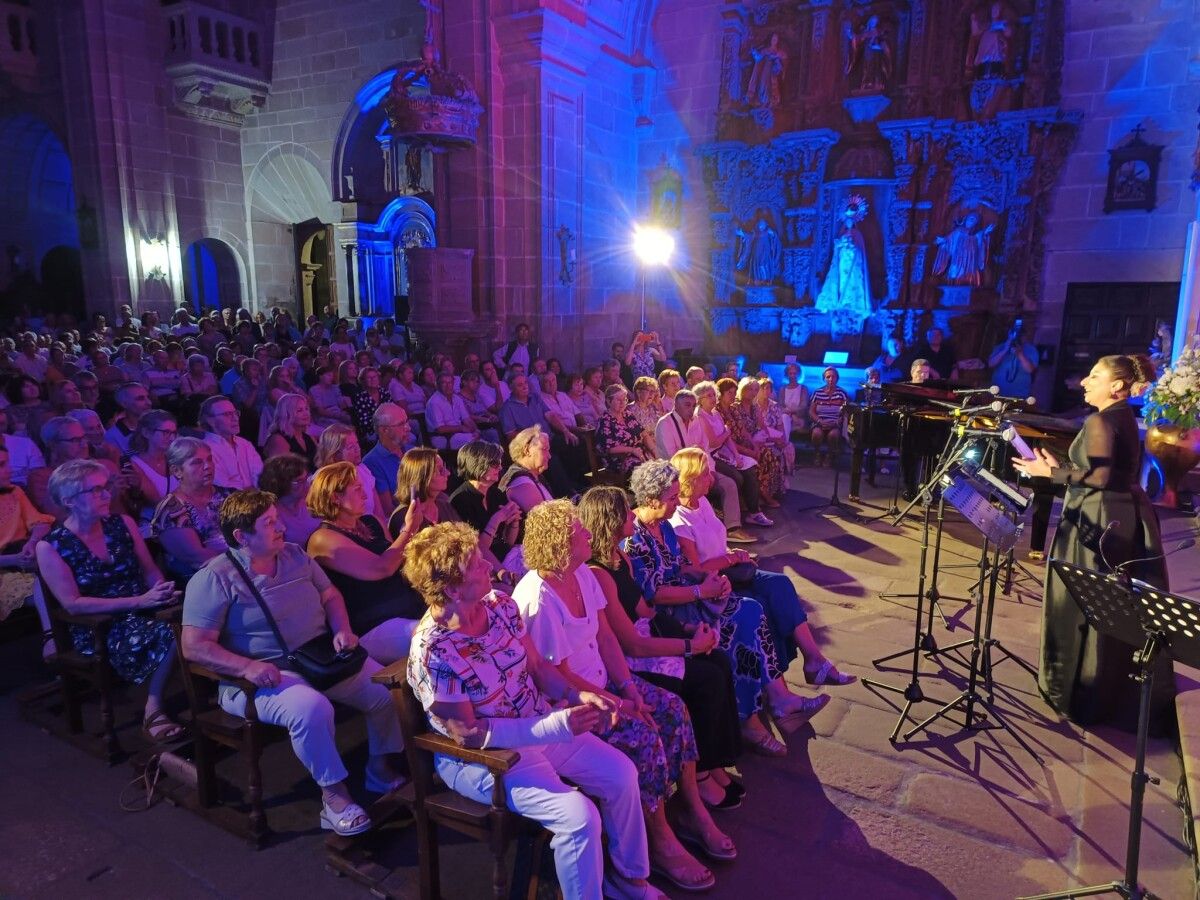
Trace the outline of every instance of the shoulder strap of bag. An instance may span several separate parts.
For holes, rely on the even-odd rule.
[[[290,652],[282,636],[274,617],[261,594],[253,583],[247,572],[231,550],[226,549],[225,555],[235,567],[262,611],[285,657],[289,656]]]
[[[686,448],[688,445],[682,430],[676,413],[672,412],[671,415],[671,419],[674,425],[678,435],[681,449]]]

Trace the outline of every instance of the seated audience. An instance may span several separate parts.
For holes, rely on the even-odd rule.
[[[353,394],[351,412],[354,425],[358,429],[361,443],[368,445],[376,443],[377,437],[374,427],[374,412],[384,400],[379,370],[373,367],[367,367],[360,370],[358,376],[358,390]]]
[[[536,425],[518,432],[509,443],[509,454],[513,462],[498,482],[500,489],[526,513],[540,502],[555,498],[543,477],[551,458],[549,437]]]
[[[167,459],[168,449],[178,435],[178,427],[174,416],[162,410],[151,410],[139,419],[137,427],[130,441],[130,456],[123,470],[131,482],[130,489],[124,492],[127,506],[137,522],[144,536],[149,534],[149,525],[158,506],[174,487]]]
[[[626,490],[601,485],[587,491],[579,503],[579,517],[591,536],[591,557],[588,562],[606,598],[604,614],[632,669],[646,680],[681,696],[693,721],[698,749],[697,780],[702,798],[710,807],[725,809],[739,806],[746,790],[731,778],[724,768],[734,765],[741,748],[740,727],[731,660],[718,646],[718,633],[706,623],[686,627],[664,609],[656,610],[645,600],[621,543],[633,534],[634,518]]]
[[[35,592],[34,588],[35,550],[38,542],[46,536],[54,522],[54,516],[38,511],[23,490],[12,482],[8,451],[0,445],[0,622],[8,617],[11,612],[24,604]],[[35,603],[42,619],[43,630],[48,632],[49,620],[45,613],[43,603]]]
[[[179,437],[170,445],[166,456],[169,471],[176,485],[159,505],[150,524],[151,534],[160,540],[164,550],[169,574],[182,581],[189,578],[212,558],[228,549],[219,524],[219,507],[232,489],[214,484],[214,466],[212,450],[205,441],[189,437]]]
[[[49,404],[43,401],[40,382],[22,374],[11,377],[5,388],[5,397],[8,401],[7,412],[9,426],[13,434],[33,438],[37,435],[28,431],[30,420],[46,416],[51,410]]]
[[[763,373],[759,373],[758,378],[759,389],[755,402],[764,446],[773,447],[782,457],[784,475],[791,474],[795,468],[795,448],[790,439],[790,432],[784,411],[773,395],[773,381]]]
[[[322,790],[321,828],[343,835],[359,834],[372,826],[367,813],[353,800],[346,782],[348,774],[335,742],[334,701],[362,711],[366,717],[370,756],[366,768],[366,790],[386,794],[407,781],[396,770],[394,756],[403,750],[403,738],[389,691],[370,679],[381,667],[368,658],[358,672],[322,692],[311,686],[302,676],[283,666],[284,650],[258,603],[269,609],[289,650],[330,632],[334,650],[351,650],[359,642],[349,622],[342,596],[320,567],[297,546],[284,541],[272,494],[256,489],[234,492],[221,507],[220,527],[231,550],[216,557],[189,582],[184,603],[182,648],[185,658],[255,685],[254,704],[260,721],[287,728],[295,754]],[[244,716],[247,698],[241,689],[230,683],[219,691],[220,706],[231,715]],[[250,583],[256,598],[246,598]]]
[[[549,420],[545,405],[538,394],[531,392],[528,377],[518,372],[508,376],[512,395],[501,405],[500,416],[502,434],[510,441],[510,455],[512,455],[511,444],[517,432],[538,426],[548,438],[557,443],[557,453],[565,454],[569,447],[577,445],[579,439],[559,421],[559,434]],[[566,496],[574,492],[579,486],[577,477],[570,476],[561,461],[552,456],[547,460],[546,479],[558,496]]]
[[[375,476],[364,462],[356,430],[347,425],[333,424],[326,427],[318,440],[315,462],[315,468],[320,468],[331,463],[345,461],[353,464],[366,493],[365,514],[375,516],[382,521],[383,517],[380,507]]]
[[[401,459],[411,437],[409,418],[403,407],[390,403],[383,403],[376,408],[373,424],[378,440],[377,444],[363,456],[362,462],[373,475],[377,501],[377,509],[381,519],[389,517],[394,508],[398,473]]]
[[[256,486],[258,477],[262,469],[263,461],[253,444],[239,434],[240,422],[237,408],[232,401],[220,394],[208,398],[201,404],[199,412],[200,427],[206,432],[204,439],[212,454],[215,471],[215,483],[224,488],[233,489],[246,489]]]
[[[910,359],[923,358],[929,362],[933,379],[950,380],[957,378],[957,357],[951,346],[946,342],[944,330],[937,327],[932,327],[926,333],[924,342],[916,347]],[[911,364],[904,368],[911,368]]]
[[[657,379],[647,376],[640,376],[633,383],[633,402],[629,404],[628,410],[642,427],[642,445],[648,458],[655,458],[658,454],[656,426],[662,416]]]
[[[508,499],[498,486],[504,450],[496,444],[485,441],[473,441],[460,448],[457,455],[457,470],[462,482],[450,495],[450,501],[460,519],[477,530],[486,546],[497,559],[503,561],[510,550],[516,545],[522,519],[522,510],[515,501]]]
[[[352,402],[334,382],[336,371],[331,365],[320,366],[316,371],[317,380],[308,390],[318,424],[327,425],[336,423],[343,424],[352,424],[350,409]]]
[[[590,733],[616,712],[608,698],[571,686],[535,648],[511,598],[491,591],[488,566],[478,551],[478,537],[466,523],[441,523],[416,536],[404,572],[430,607],[413,638],[407,679],[427,713],[432,728],[466,746],[520,749],[520,760],[504,775],[510,808],[549,829],[559,885],[566,900],[599,897],[601,884],[609,896],[657,900],[663,896],[644,881],[649,874],[647,839],[640,808],[637,769],[628,757]],[[492,778],[484,766],[435,756],[436,768],[448,787],[478,802],[490,803]],[[606,872],[602,829],[612,867]],[[568,708],[552,709],[556,701],[567,701]],[[569,788],[563,777],[580,789]]]
[[[426,403],[425,418],[431,443],[435,448],[456,450],[465,444],[479,437],[479,427],[472,418],[462,398],[455,393],[455,376],[450,373],[441,373],[437,379],[437,390]]]
[[[670,521],[679,500],[678,472],[666,460],[651,460],[634,469],[630,485],[636,502],[633,534],[622,544],[632,563],[634,575],[649,603],[666,608],[685,625],[707,623],[719,632],[719,646],[738,662],[735,682],[744,740],[753,751],[769,756],[786,756],[787,747],[774,738],[759,719],[765,698],[775,719],[812,715],[828,701],[828,697],[806,698],[793,695],[783,677],[787,668],[778,657],[762,605],[755,600],[734,594],[729,577],[715,572],[706,572],[691,564],[683,554]]]
[[[785,368],[786,383],[780,391],[779,401],[784,413],[785,429],[790,440],[792,434],[797,433],[808,435],[811,430],[808,419],[811,400],[810,393],[800,380],[801,368],[797,363],[789,363]]]
[[[904,343],[902,339],[897,337],[890,337],[885,340],[883,350],[870,367],[879,371],[879,384],[888,384],[905,380],[905,371],[902,365],[904,357]]]
[[[463,403],[470,417],[479,429],[479,438],[496,443],[499,443],[499,417],[496,411],[484,400],[480,390],[481,378],[478,370],[466,369],[460,379],[458,396]]]
[[[775,523],[761,511],[760,485],[756,459],[739,452],[718,405],[719,397],[716,383],[707,380],[697,384],[693,391],[697,401],[696,418],[703,424],[704,442],[688,440],[688,446],[699,446],[712,454],[718,473],[736,486],[743,522],[763,527],[770,527]],[[723,498],[723,506],[727,515],[732,501]],[[672,446],[660,447],[660,455],[664,458]],[[724,494],[727,483],[719,480]]]
[[[8,450],[11,476],[13,483],[23,486],[27,483],[32,472],[45,466],[46,462],[42,451],[34,440],[41,440],[43,445],[49,450],[41,433],[44,423],[36,435],[21,435],[6,433],[9,422],[8,413],[10,408],[0,408],[0,444]]]
[[[284,528],[284,539],[289,543],[305,546],[309,537],[321,522],[309,512],[306,504],[310,475],[309,466],[304,458],[292,453],[284,453],[267,459],[259,478],[259,488],[274,495],[278,522]]]
[[[396,537],[391,539],[378,519],[365,513],[365,491],[351,462],[340,462],[321,467],[313,477],[307,499],[308,510],[321,521],[307,542],[307,553],[318,562],[346,600],[351,627],[371,657],[385,666],[407,655],[412,633],[423,612],[421,601],[399,572],[410,540],[423,525],[424,504],[412,504]]]
[[[729,860],[737,856],[732,841],[717,828],[699,796],[694,763],[699,754],[687,709],[680,697],[632,674],[603,612],[608,602],[595,574],[585,564],[591,552],[590,534],[580,521],[570,500],[555,500],[536,507],[528,516],[524,542],[525,562],[529,569],[512,593],[534,646],[574,688],[604,695],[617,706],[617,717],[595,734],[630,757],[637,766],[652,868],[683,890],[699,890],[715,884],[714,875],[685,850],[666,818],[666,804],[674,786],[679,827],[686,830],[714,858]]]
[[[622,384],[613,384],[605,390],[606,411],[598,421],[596,435],[596,448],[603,466],[626,475],[638,464],[644,461],[646,457],[641,435],[642,428],[637,419],[628,411],[629,397],[627,389]]]
[[[812,423],[811,440],[816,454],[814,463],[818,466],[830,465],[840,450],[843,429],[842,410],[849,401],[849,396],[838,386],[839,374],[833,367],[826,367],[823,372],[824,386],[813,393],[809,412]]]
[[[54,527],[36,547],[37,567],[48,589],[65,610],[72,613],[113,615],[113,621],[107,636],[108,659],[118,677],[133,684],[147,683],[147,697],[143,713],[143,734],[153,742],[170,742],[183,735],[183,728],[168,718],[163,707],[164,692],[174,661],[174,640],[168,623],[154,619],[151,613],[179,599],[173,583],[162,576],[132,519],[111,512],[110,471],[98,462],[80,459],[67,462],[55,470],[48,483],[52,501],[68,513],[62,523]],[[93,632],[78,626],[70,626],[75,653],[95,655]]]
[[[803,657],[803,669],[806,682],[812,685],[845,685],[854,682],[854,676],[844,675],[825,657],[815,641],[807,616],[792,582],[785,574],[760,569],[747,552],[729,548],[725,528],[704,496],[712,485],[715,472],[710,457],[701,450],[689,448],[676,453],[671,460],[679,475],[679,502],[669,521],[687,563],[705,572],[718,572],[739,566],[753,571],[740,573],[736,585],[737,589],[760,602],[765,611],[775,645],[775,653],[781,663],[788,663],[799,654]]]
[[[288,393],[280,397],[276,405],[275,412],[262,454],[268,458],[282,454],[294,454],[305,460],[310,472],[315,470],[316,442],[308,430],[312,424],[312,415],[307,397],[300,393]]]
[[[757,409],[754,404],[758,391],[758,384],[751,376],[746,376],[736,383],[731,379],[723,379],[717,383],[719,399],[717,408],[729,432],[729,440],[737,452],[756,461],[756,469],[759,485],[759,499],[762,505],[773,509],[780,505],[778,498],[783,492],[782,457],[774,448],[766,445],[762,437]]]
[[[660,391],[660,406],[663,414],[669,413],[674,407],[674,396],[683,386],[683,379],[679,372],[672,368],[662,369],[658,376],[658,380]]]

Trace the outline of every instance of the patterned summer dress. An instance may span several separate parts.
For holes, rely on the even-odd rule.
[[[626,411],[619,421],[612,413],[606,413],[599,419],[596,435],[596,448],[606,468],[627,474],[642,461],[632,454],[621,455],[611,454],[608,449],[613,446],[642,447],[642,427],[630,412]]]
[[[63,525],[58,525],[47,534],[46,540],[59,554],[73,573],[81,595],[104,598],[135,596],[147,590],[144,575],[135,553],[134,540],[120,515],[110,515],[101,522],[109,560],[98,559],[76,534]],[[132,610],[116,615],[107,639],[109,660],[114,670],[125,681],[139,685],[152,674],[173,649],[173,636],[169,625]],[[70,626],[75,652],[93,656],[96,651],[92,632],[79,626]]]
[[[754,446],[753,435],[761,428],[756,408],[738,401],[726,411],[722,409],[721,414],[732,434],[732,440],[740,445],[748,447]],[[777,498],[781,496],[783,488],[783,458],[777,447],[761,446],[759,455],[757,468],[761,494],[770,498]]]
[[[761,710],[763,689],[783,673],[762,605],[756,600],[731,594],[719,608],[720,601],[701,601],[663,607],[684,623],[708,622],[719,631],[719,647],[728,654],[733,664],[734,683],[739,715],[743,720]],[[662,541],[637,520],[632,537],[625,539],[623,547],[630,559],[634,575],[645,597],[652,599],[660,587],[686,584],[681,568],[687,563],[670,522],[661,522]]]

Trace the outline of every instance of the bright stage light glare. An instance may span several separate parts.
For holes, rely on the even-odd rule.
[[[633,249],[640,262],[646,266],[663,266],[669,263],[675,248],[675,240],[670,233],[660,228],[649,226],[636,226],[633,235]]]

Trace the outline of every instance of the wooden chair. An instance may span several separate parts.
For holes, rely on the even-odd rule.
[[[83,732],[83,698],[89,687],[99,694],[101,756],[111,767],[124,755],[115,730],[114,705],[115,674],[109,662],[107,641],[115,617],[108,614],[77,614],[68,612],[39,573],[39,582],[44,598],[50,622],[50,629],[56,651],[45,660],[58,673],[68,733],[80,736]],[[90,655],[77,652],[69,629],[72,625],[84,628],[90,632],[94,641],[95,653]]]
[[[575,433],[579,434],[586,450],[588,463],[588,470],[584,475],[585,480],[589,486],[606,485],[610,486],[625,487],[627,483],[626,476],[621,472],[609,469],[601,465],[595,442],[595,429],[580,429]]]
[[[174,627],[179,664],[191,713],[190,727],[194,741],[195,766],[197,776],[196,799],[200,812],[247,840],[256,849],[262,849],[270,832],[263,805],[261,758],[265,744],[284,735],[283,728],[262,723],[258,718],[255,702],[256,685],[243,679],[222,675],[185,657],[182,648],[182,626],[177,622]],[[220,745],[241,753],[247,768],[246,801],[249,807],[248,821],[239,821],[240,817],[207,815],[219,807],[219,784],[216,768],[217,749]],[[234,684],[246,694],[245,715],[238,716],[225,712],[216,701],[216,685],[221,682]]]
[[[519,754],[510,750],[474,750],[461,747],[451,740],[429,729],[424,710],[407,682],[407,657],[374,674],[373,681],[389,687],[399,716],[412,778],[401,792],[407,792],[417,827],[420,895],[425,900],[441,897],[437,827],[441,825],[479,841],[487,843],[493,855],[492,894],[496,900],[509,896],[509,881],[505,857],[510,841],[515,837],[522,838],[517,864],[518,876],[513,879],[511,897],[537,896],[538,853],[531,852],[548,841],[548,832],[535,823],[509,810],[506,803],[504,776],[519,760]],[[433,757],[435,753],[486,766],[495,778],[489,806],[469,799],[448,788],[436,779]]]

